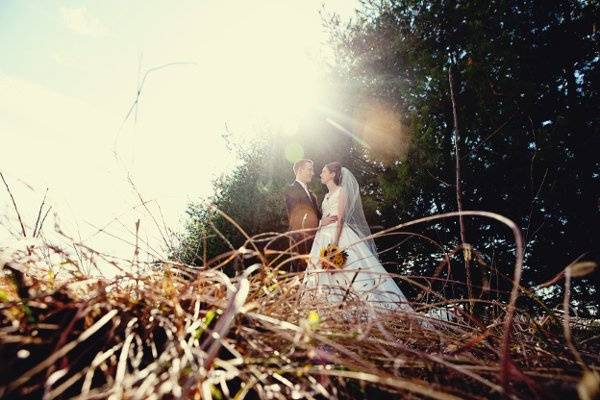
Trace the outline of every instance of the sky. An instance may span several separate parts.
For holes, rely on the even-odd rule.
[[[326,37],[319,12],[322,7],[350,18],[356,3],[348,0],[316,1],[151,1],[147,0],[57,1],[2,0],[0,7],[0,113],[0,170],[5,176],[29,230],[34,223],[44,192],[48,187],[48,203],[53,206],[52,218],[67,234],[100,249],[125,257],[131,254],[135,220],[141,219],[141,229],[152,244],[161,236],[142,207],[129,177],[156,217],[162,211],[166,226],[179,230],[187,203],[211,195],[211,180],[234,167],[237,161],[221,137],[226,129],[241,138],[254,135],[256,125],[267,122],[278,132],[289,132],[323,93],[319,83],[319,60],[327,56]],[[0,215],[15,215],[5,187],[0,188]],[[17,227],[2,220],[0,240],[8,238],[5,226]],[[140,86],[139,104],[132,109]]]

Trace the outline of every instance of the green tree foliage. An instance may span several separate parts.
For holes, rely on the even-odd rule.
[[[289,167],[280,152],[274,151],[266,142],[256,142],[242,152],[238,147],[240,164],[231,174],[222,176],[214,182],[214,194],[206,201],[190,204],[187,211],[188,219],[184,236],[177,258],[189,264],[201,265],[205,256],[209,259],[234,248],[239,248],[245,241],[243,234],[230,222],[215,210],[218,209],[233,219],[250,235],[274,231],[284,232],[286,227],[283,217],[284,205],[281,199],[287,182],[290,178]],[[281,173],[285,170],[288,174]]]

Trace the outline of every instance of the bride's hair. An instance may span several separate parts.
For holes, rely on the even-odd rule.
[[[334,179],[333,177],[334,182],[337,186],[341,184],[342,172],[342,164],[336,161],[335,162],[331,162],[325,165],[327,169],[335,174]]]

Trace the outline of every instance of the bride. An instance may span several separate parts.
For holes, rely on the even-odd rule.
[[[327,186],[328,192],[322,203],[323,222],[327,216],[337,217],[337,221],[326,225],[322,222],[316,234],[309,256],[308,265],[303,282],[305,289],[303,299],[307,296],[315,300],[334,304],[359,302],[365,305],[370,315],[378,312],[393,311],[414,312],[403,293],[378,260],[376,247],[364,215],[358,183],[352,173],[338,162],[332,162],[322,167],[321,182]],[[346,251],[348,258],[342,270],[323,269],[320,259],[320,251],[331,243]]]

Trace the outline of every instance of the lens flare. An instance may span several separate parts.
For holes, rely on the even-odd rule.
[[[356,128],[356,134],[366,143],[371,155],[385,163],[390,163],[396,160],[404,160],[410,147],[411,137],[410,131],[402,120],[402,115],[392,107],[380,100],[372,99],[368,99],[360,103],[354,115],[354,121]]]
[[[291,163],[293,163],[303,158],[304,156],[304,149],[301,144],[295,143],[291,143],[286,146],[285,151],[285,156],[287,160]]]

